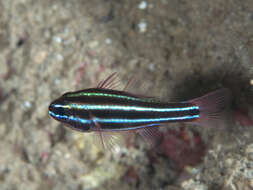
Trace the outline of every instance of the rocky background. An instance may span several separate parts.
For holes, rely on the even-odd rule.
[[[62,190],[124,189],[211,190],[249,190],[253,188],[253,123],[251,116],[253,101],[252,97],[253,71],[253,0],[214,0],[210,1],[196,0],[158,0],[154,1],[120,0],[45,0],[41,1],[27,0],[0,0],[0,7],[0,190],[24,189],[29,190],[43,190],[47,189]],[[115,152],[99,150],[90,135],[70,130],[48,116],[48,104],[65,92],[92,87],[116,70],[123,84],[132,76],[138,78],[138,85],[143,85],[144,93],[171,101],[181,101],[193,98],[222,87],[230,88],[233,96],[229,121],[225,129],[219,130],[215,126],[210,129],[204,126],[199,126],[172,124],[168,126],[168,130],[163,132],[163,138],[157,147],[150,149],[138,136],[127,146],[123,146]]]

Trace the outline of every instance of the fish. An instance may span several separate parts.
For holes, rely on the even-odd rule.
[[[222,121],[222,116],[230,93],[228,89],[223,88],[207,94],[201,97],[186,101],[178,102],[170,102],[162,101],[157,98],[132,93],[127,90],[133,80],[129,80],[126,86],[122,90],[118,89],[117,73],[115,72],[99,83],[96,88],[92,88],[71,92],[67,92],[49,104],[49,115],[55,119],[65,124],[72,129],[85,133],[90,132],[94,132],[103,148],[112,148],[122,134],[125,136],[131,134],[139,134],[148,142],[152,144],[152,139],[158,135],[159,127],[166,126],[167,123],[176,122],[189,122],[197,125],[216,126]]]

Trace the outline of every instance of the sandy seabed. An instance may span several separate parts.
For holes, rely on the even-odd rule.
[[[122,147],[117,152],[100,151],[94,144],[89,134],[83,134],[69,129],[48,116],[48,104],[65,92],[94,86],[101,80],[113,72],[118,72],[123,85],[133,74],[138,80],[138,85],[145,84],[143,88],[146,94],[155,96],[171,101],[180,101],[193,98],[222,87],[228,87],[233,93],[233,110],[245,121],[246,110],[251,114],[253,102],[251,92],[253,69],[253,0],[222,0],[203,1],[171,0],[143,1],[129,0],[75,0],[71,1],[57,0],[53,1],[47,0],[40,1],[24,0],[0,0],[0,7],[0,166],[0,190],[24,189],[29,190],[41,190],[50,189],[59,190],[122,189],[215,190],[249,190],[253,188],[253,126],[244,126],[242,122],[236,120],[230,123],[225,130],[207,129],[203,126],[196,127],[185,125],[188,130],[197,130],[208,148],[201,162],[193,166],[187,166],[179,172],[173,161],[167,157],[156,155],[154,161],[148,156],[150,152],[141,139],[135,140],[136,145],[130,148]],[[176,128],[180,128],[179,124],[172,124]]]

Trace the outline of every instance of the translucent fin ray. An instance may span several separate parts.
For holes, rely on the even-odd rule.
[[[97,88],[110,89],[114,89],[118,87],[120,83],[117,72],[115,72],[113,73],[104,80],[99,83],[97,87]]]
[[[200,112],[200,118],[194,123],[199,124],[201,124],[213,127],[219,126],[220,127],[225,124],[224,123],[226,111],[226,107],[229,103],[231,99],[231,94],[229,89],[223,88],[224,89],[217,90],[201,97],[188,101],[198,106],[199,106]]]
[[[122,136],[120,132],[103,132],[95,131],[94,134],[94,141],[96,145],[100,148],[104,150],[115,151],[119,148],[123,146],[124,146],[124,136]]]
[[[102,129],[99,123],[95,122],[93,123],[96,124],[92,127],[94,127],[94,141],[96,145],[100,148],[104,150],[116,151],[117,148],[119,148],[124,145],[125,142],[124,135],[121,134],[121,132],[106,131],[102,130]]]
[[[154,147],[161,137],[161,133],[159,131],[159,125],[149,125],[151,126],[147,126],[141,129],[138,129],[137,132],[145,141],[146,142],[152,147]]]

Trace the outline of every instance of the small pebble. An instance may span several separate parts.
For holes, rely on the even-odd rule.
[[[26,108],[30,108],[31,107],[31,103],[29,101],[25,101],[25,106]]]
[[[253,87],[253,79],[250,80],[250,85],[252,85]]]
[[[68,153],[64,155],[65,159],[69,159],[70,157],[70,153],[69,155]]]
[[[147,23],[143,21],[141,21],[138,25],[139,31],[142,33],[146,32],[147,27]]]
[[[92,41],[88,44],[89,46],[89,47],[93,49],[94,48],[98,46],[99,44],[99,42],[97,41]]]
[[[63,56],[61,54],[57,54],[56,57],[57,60],[59,61],[63,61]]]
[[[60,79],[55,79],[54,84],[55,82],[55,86],[56,85],[60,84]]]
[[[147,2],[146,1],[142,1],[142,3],[141,1],[138,7],[139,9],[143,10],[147,8]]]
[[[105,41],[106,44],[110,45],[112,41],[110,38],[106,38]]]
[[[96,64],[100,63],[99,62],[98,59],[93,59],[93,63]]]
[[[57,43],[61,43],[62,42],[62,38],[57,36],[56,35],[55,40]]]
[[[39,52],[35,54],[34,58],[34,62],[38,64],[39,64],[43,63],[46,58],[48,54],[46,51],[39,51]]]
[[[148,68],[150,71],[154,71],[155,67],[155,65],[151,63],[152,64],[149,64]]]

